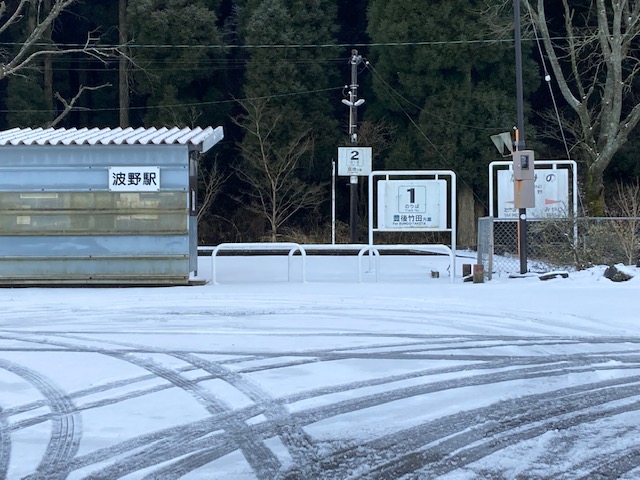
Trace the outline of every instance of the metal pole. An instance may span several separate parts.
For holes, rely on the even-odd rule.
[[[332,160],[331,183],[331,244],[334,245],[335,243],[336,215],[336,164],[335,160]]]
[[[520,0],[513,0],[514,14],[515,65],[516,71],[517,118],[517,129],[515,150],[525,150],[525,142],[524,116],[522,58],[521,35]],[[526,208],[520,208],[518,222],[518,246],[520,262],[520,273],[523,274],[528,271],[527,264],[527,229]]]
[[[357,81],[357,67],[363,59],[354,48],[351,52],[350,62],[351,66],[350,105],[349,143],[356,146],[358,142],[357,129],[357,90],[358,86]],[[357,243],[357,227],[358,219],[357,215],[358,197],[358,176],[352,175],[350,178],[350,243],[354,244]]]

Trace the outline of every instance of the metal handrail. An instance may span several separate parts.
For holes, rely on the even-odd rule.
[[[288,255],[288,281],[291,282],[291,260],[294,254],[299,251],[302,257],[302,283],[306,282],[306,250],[299,244],[291,242],[273,242],[269,243],[261,242],[259,243],[222,243],[212,249],[212,283],[217,285],[216,264],[217,253],[221,250],[252,251],[289,250]]]
[[[375,281],[378,282],[380,250],[401,250],[443,254],[449,256],[449,275],[452,283],[455,277],[455,256],[451,248],[443,244],[389,245],[343,244],[313,244],[303,245],[292,242],[260,242],[258,243],[222,243],[215,247],[199,246],[198,251],[212,251],[212,283],[217,285],[217,265],[216,261],[218,252],[222,250],[239,251],[266,252],[276,250],[288,250],[288,281],[291,282],[292,258],[296,252],[300,252],[302,259],[302,283],[306,282],[306,263],[307,251],[330,251],[347,250],[358,251],[358,282],[362,283],[362,259],[365,253],[369,253],[376,258],[375,271]]]

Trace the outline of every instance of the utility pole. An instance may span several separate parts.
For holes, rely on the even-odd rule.
[[[351,82],[349,88],[349,100],[343,100],[342,102],[349,106],[349,143],[353,146],[357,145],[358,141],[357,126],[357,107],[364,103],[364,99],[357,100],[357,90],[358,86],[357,79],[357,72],[358,66],[362,61],[362,56],[358,54],[357,50],[353,48],[349,61],[351,68]],[[357,216],[358,194],[358,176],[352,174],[350,177],[350,243],[354,244],[357,243]]]
[[[525,138],[524,121],[522,55],[521,29],[520,0],[513,0],[514,14],[515,65],[516,71],[517,118],[516,142],[513,149],[517,151],[525,150]],[[524,274],[528,272],[527,263],[527,225],[526,208],[519,208],[518,225],[518,247],[520,263],[520,273]]]

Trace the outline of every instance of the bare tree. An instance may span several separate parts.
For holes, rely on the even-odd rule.
[[[48,127],[55,127],[68,113],[74,109],[76,103],[79,99],[82,94],[86,91],[93,91],[97,90],[111,86],[110,82],[102,85],[94,87],[89,87],[81,86],[75,96],[69,100],[62,97],[59,92],[54,93],[55,98],[59,100],[63,105],[63,109],[52,122],[49,123]]]
[[[563,32],[548,27],[553,18],[548,18],[544,0],[522,0],[543,41],[547,58],[561,94],[574,114],[566,123],[568,133],[574,137],[575,144],[587,168],[585,190],[587,206],[591,215],[602,216],[605,211],[605,202],[603,174],[640,120],[640,99],[634,91],[634,82],[640,66],[640,59],[637,41],[640,30],[640,0],[594,0],[590,2],[579,2],[579,9],[572,6],[570,0],[562,0],[563,20],[560,25]]]
[[[210,169],[198,168],[198,180],[200,189],[202,193],[201,199],[197,216],[199,222],[204,215],[208,213],[212,205],[219,194],[223,185],[229,177],[229,174],[221,174],[217,158],[217,156]]]
[[[127,56],[121,55],[119,59],[118,75],[119,95],[119,119],[120,127],[125,128],[130,126],[130,116],[129,114],[130,100],[129,64]],[[127,0],[119,0],[118,7],[119,43],[123,47],[128,41],[128,30],[126,10],[127,8]]]
[[[629,266],[640,260],[638,256],[640,252],[640,183],[637,179],[629,184],[625,185],[617,183],[616,195],[614,197],[609,213],[617,218],[611,221],[611,225],[619,240]]]
[[[99,47],[99,37],[93,33],[89,34],[84,44],[76,47],[57,48],[49,42],[53,25],[62,13],[79,0],[19,0],[13,9],[9,8],[4,1],[0,3],[0,35],[11,27],[23,22],[28,22],[26,37],[15,51],[0,50],[0,80],[10,76],[20,75],[23,70],[36,67],[37,63],[42,60],[45,66],[45,85],[49,85],[52,80],[46,76],[50,75],[50,62],[53,57],[74,53],[81,53],[105,62],[119,52],[117,47]],[[105,84],[98,86],[80,86],[78,94],[88,90],[95,90],[109,85]],[[78,98],[77,94],[71,101],[65,103],[65,114],[72,109]],[[55,123],[59,122],[61,118],[56,118]],[[57,98],[61,97],[56,93]],[[67,109],[70,104],[71,108]]]
[[[325,185],[313,184],[304,181],[298,177],[298,169],[301,158],[313,148],[313,140],[309,131],[295,132],[286,143],[278,142],[272,137],[284,121],[281,114],[274,117],[269,114],[268,102],[263,99],[240,102],[247,114],[234,122],[245,130],[245,140],[240,146],[243,158],[242,164],[235,167],[238,176],[251,187],[244,192],[250,201],[246,206],[248,210],[261,215],[270,225],[270,241],[277,241],[279,228],[298,212],[311,207],[316,208],[322,201],[326,193]]]

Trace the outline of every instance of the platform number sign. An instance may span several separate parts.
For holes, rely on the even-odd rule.
[[[380,180],[378,184],[378,230],[445,230],[447,218],[446,211],[447,204],[446,195],[446,180]]]
[[[372,172],[372,151],[371,147],[354,147],[338,147],[338,174],[342,176],[365,176]]]
[[[426,186],[407,186],[400,189],[398,193],[399,204],[398,205],[398,211],[402,213],[426,213]]]

